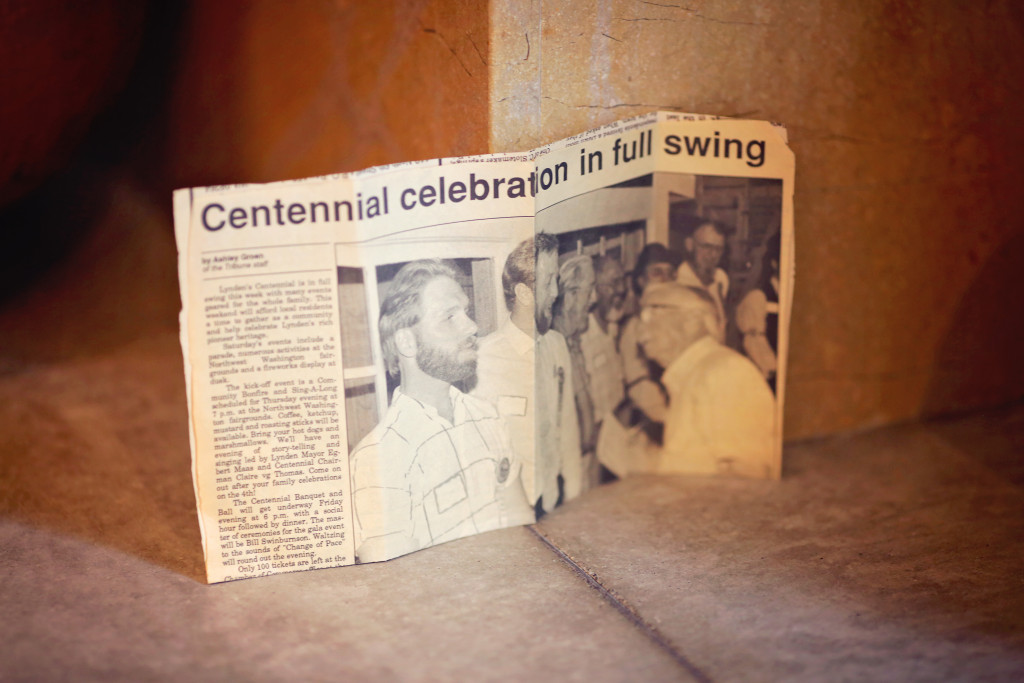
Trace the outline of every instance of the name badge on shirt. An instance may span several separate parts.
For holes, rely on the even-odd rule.
[[[502,395],[498,397],[497,408],[500,414],[511,416],[526,416],[527,402],[526,397],[520,396]]]
[[[511,465],[509,458],[503,457],[496,467],[496,476],[498,483],[505,483],[510,473]]]

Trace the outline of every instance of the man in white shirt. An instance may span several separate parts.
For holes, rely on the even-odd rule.
[[[508,255],[502,276],[503,289],[510,316],[496,331],[481,341],[476,385],[472,393],[493,403],[508,424],[513,436],[513,446],[523,465],[523,481],[528,501],[540,512],[550,512],[561,498],[568,500],[580,494],[582,472],[579,428],[574,402],[572,363],[564,336],[551,328],[553,304],[558,294],[558,266],[557,239],[548,233],[540,233],[521,243]],[[560,496],[559,478],[563,482]]]
[[[379,324],[382,349],[388,372],[401,379],[384,418],[356,445],[351,461],[356,555],[362,563],[389,559],[428,546],[480,532],[534,521],[520,482],[520,462],[512,448],[505,426],[495,409],[485,401],[464,394],[451,384],[473,377],[477,360],[476,324],[468,315],[468,300],[451,267],[439,260],[409,262],[399,270],[381,307]]]
[[[580,340],[588,329],[589,322],[588,313],[592,299],[595,277],[592,257],[584,254],[569,254],[568,258],[562,257],[559,272],[559,296],[554,308],[553,327],[566,338],[572,364],[573,388],[580,431],[581,449],[583,453],[584,489],[588,488],[589,455],[593,454],[596,439],[595,410],[591,379]]]
[[[671,473],[719,474],[763,478],[778,478],[780,469],[779,446],[774,397],[760,372],[749,359],[721,344],[716,337],[717,319],[713,301],[705,290],[667,283],[648,286],[643,296],[638,338],[649,358],[666,368],[661,380],[669,395],[665,427],[664,446],[654,459],[636,468]]]
[[[625,274],[619,261],[610,257],[596,257],[595,262],[595,303],[590,314],[588,326],[581,336],[581,344],[591,381],[596,421],[600,422],[614,411],[626,396],[621,358],[618,349],[620,327],[623,320],[626,291]]]
[[[718,267],[725,249],[725,236],[720,226],[710,220],[698,225],[691,236],[685,239],[684,244],[687,251],[687,257],[677,271],[677,282],[685,286],[701,288],[708,292],[715,304],[718,317],[718,341],[725,341],[726,313],[725,305],[729,289],[729,279],[724,270]]]

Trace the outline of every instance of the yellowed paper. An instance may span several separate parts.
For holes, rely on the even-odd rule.
[[[415,162],[336,176],[269,184],[180,190],[175,193],[175,219],[183,309],[181,317],[196,495],[210,582],[298,570],[379,561],[483,531],[528,523],[611,479],[639,472],[778,478],[781,471],[781,426],[793,265],[792,214],[793,159],[782,128],[768,123],[659,113],[612,124],[527,153]]]

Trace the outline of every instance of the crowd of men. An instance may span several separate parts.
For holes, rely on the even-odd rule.
[[[629,278],[617,258],[558,253],[558,239],[544,232],[522,242],[508,255],[501,278],[508,314],[495,331],[479,340],[466,296],[451,266],[436,260],[413,261],[400,268],[381,305],[379,329],[386,370],[400,381],[384,417],[352,452],[352,473],[357,557],[362,562],[388,559],[422,547],[487,530],[531,521],[610,475],[650,471],[773,477],[776,434],[774,397],[764,374],[747,357],[723,345],[728,279],[719,267],[725,237],[711,222],[698,228],[686,242],[687,258],[655,242],[645,246]],[[610,433],[631,433],[639,452],[635,457],[600,452]]]
[[[587,377],[576,382],[576,403],[581,427],[586,481],[592,484],[609,474],[603,465],[617,475],[647,471],[773,477],[777,470],[775,398],[767,374],[749,356],[725,346],[729,278],[719,265],[725,248],[725,233],[713,221],[698,225],[685,242],[686,256],[655,242],[645,245],[632,272],[626,275],[616,259],[573,255],[563,262],[560,282],[562,315],[556,315],[556,326],[566,337],[575,368],[584,368]],[[591,290],[589,318],[581,325],[573,306],[587,298],[586,290]],[[623,433],[622,427],[639,433],[628,441],[601,438],[604,432]],[[634,451],[629,457],[602,449],[626,450]],[[748,334],[764,336],[764,323],[758,330],[750,329]]]

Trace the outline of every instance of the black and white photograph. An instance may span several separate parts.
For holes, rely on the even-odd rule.
[[[534,521],[533,504],[527,501],[533,455],[519,433],[516,438],[497,406],[526,413],[526,405],[513,405],[521,391],[493,383],[495,368],[508,375],[503,362],[495,363],[490,342],[509,321],[497,261],[509,249],[491,239],[481,244],[463,243],[455,250],[466,256],[393,261],[363,268],[346,266],[338,268],[343,355],[346,359],[345,401],[350,447],[356,552],[359,562],[381,561],[424,547],[488,530]],[[392,247],[388,253],[424,253],[423,249]],[[484,393],[483,386],[493,388],[500,398]]]
[[[745,157],[695,160],[669,151],[659,160],[655,140],[700,135],[708,122],[658,121],[651,115],[582,134],[527,155],[494,155],[422,162],[291,183],[197,188],[175,194],[180,246],[196,284],[182,279],[190,337],[185,347],[196,383],[193,428],[197,452],[197,506],[210,529],[208,575],[217,581],[317,567],[375,563],[493,530],[556,520],[586,507],[576,501],[593,488],[621,480],[629,487],[648,474],[778,479],[781,472],[781,412],[785,397],[787,319],[793,295],[789,157],[771,123],[755,126],[778,168],[754,168]]]
[[[557,234],[560,276],[554,327],[566,337],[574,370],[574,392],[586,480],[590,486],[615,476],[648,471],[775,478],[779,472],[776,387],[779,316],[779,274],[782,197],[782,180],[654,173],[573,197],[537,213],[537,229]]]

